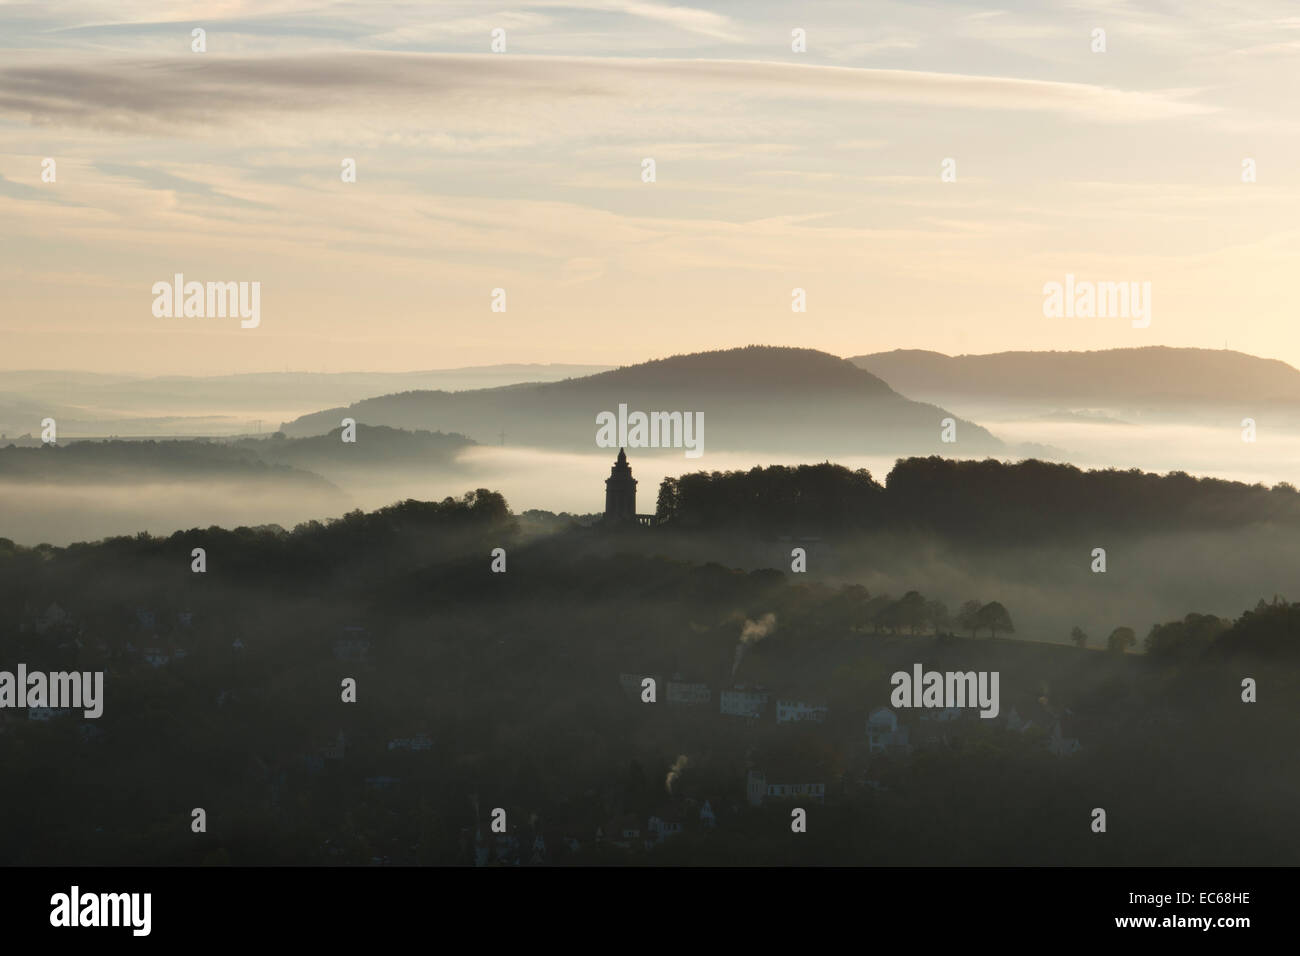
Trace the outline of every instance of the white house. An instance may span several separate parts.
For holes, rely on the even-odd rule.
[[[611,841],[613,845],[625,849],[630,849],[635,841],[639,841],[641,837],[641,828],[634,815],[628,814],[621,818],[610,826],[609,830],[613,837]],[[598,842],[600,838],[598,830]]]
[[[769,782],[762,771],[750,770],[747,779],[747,797],[752,806],[761,806],[766,799],[790,799],[798,797],[805,797],[819,803],[824,802],[825,790],[825,783],[803,783]]]
[[[895,713],[888,708],[881,707],[871,713],[867,722],[867,733],[870,753],[883,753],[891,751],[908,752],[910,748],[908,729],[906,725],[900,723]]]
[[[699,813],[700,824],[706,828],[711,829],[716,826],[716,816],[709,801],[706,799]]]
[[[649,817],[647,829],[649,835],[653,835],[655,842],[661,843],[670,837],[680,834],[683,828],[681,815],[672,807],[661,811],[661,815],[653,815]]]
[[[805,721],[824,723],[828,713],[828,709],[825,705],[794,700],[777,700],[777,723],[791,723]]]

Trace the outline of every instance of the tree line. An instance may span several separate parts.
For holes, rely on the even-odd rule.
[[[1134,470],[1082,470],[1072,465],[1030,460],[1010,464],[991,459],[963,461],[935,457],[899,459],[882,485],[865,469],[854,470],[827,462],[814,465],[756,467],[748,471],[698,472],[664,479],[659,489],[656,510],[657,521],[688,530],[732,526],[798,533],[839,534],[878,529],[925,529],[992,542],[1016,541],[1045,535],[1111,529],[1160,531],[1224,529],[1263,522],[1300,523],[1300,493],[1285,481],[1274,486],[1195,477],[1179,471],[1161,475]]]

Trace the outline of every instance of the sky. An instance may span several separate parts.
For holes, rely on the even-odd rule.
[[[664,3],[633,0],[384,3],[281,0],[0,2],[0,369],[71,368],[117,373],[202,375],[263,371],[393,371],[507,362],[631,363],[686,352],[759,343],[816,348],[844,356],[906,347],[956,353],[1160,345],[1231,348],[1300,365],[1295,263],[1300,252],[1300,8],[1289,2],[1118,0],[987,5],[959,2]],[[252,329],[229,317],[155,317],[153,286],[180,273],[189,281],[260,283],[260,323]],[[1140,329],[1124,316],[1045,316],[1045,283],[1078,281],[1150,283],[1150,324]],[[806,312],[791,311],[793,289],[805,290]],[[356,182],[342,179],[344,159],[356,160]],[[505,312],[493,311],[493,289],[505,289]],[[493,30],[504,30],[505,52],[493,52]],[[654,159],[655,181],[643,181],[644,160]]]

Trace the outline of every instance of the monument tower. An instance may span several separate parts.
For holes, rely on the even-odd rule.
[[[606,479],[606,499],[604,519],[607,524],[636,524],[636,490],[637,482],[632,476],[624,449],[620,449],[616,462],[612,467],[610,477]]]

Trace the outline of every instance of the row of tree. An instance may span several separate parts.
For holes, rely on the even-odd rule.
[[[1162,476],[1136,470],[1082,470],[1072,465],[1030,460],[1014,463],[954,460],[936,457],[899,459],[882,486],[864,469],[853,470],[834,464],[756,467],[748,471],[697,472],[662,481],[655,514],[659,520],[686,529],[749,526],[762,532],[839,533],[881,528],[923,528],[985,540],[1016,540],[1058,532],[1117,528],[1145,531],[1231,528],[1270,520],[1300,525],[1300,493],[1286,482],[1272,488],[1173,472]]]
[[[855,617],[864,621],[876,632],[919,634],[951,634],[954,630],[968,633],[973,637],[987,630],[990,637],[1016,632],[1008,610],[998,601],[986,603],[975,599],[964,602],[956,614],[952,614],[944,601],[928,600],[916,590],[909,591],[896,600],[883,595],[870,600],[863,588],[853,586],[845,590],[855,592],[863,611]]]

